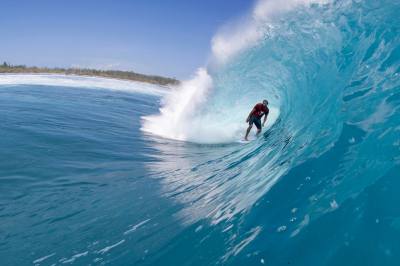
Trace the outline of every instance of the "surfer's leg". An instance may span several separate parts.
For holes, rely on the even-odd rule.
[[[252,117],[254,116],[250,117],[249,122],[249,126],[246,131],[246,134],[244,140],[247,141],[248,141],[248,136],[252,128],[254,121],[254,117]]]
[[[248,125],[250,126],[247,128],[246,134],[244,139],[247,141],[248,141],[248,136],[252,127],[252,125]]]
[[[254,124],[255,124],[257,128],[257,132],[256,135],[258,136],[261,132],[262,130],[261,121],[260,119],[256,119],[254,122]]]

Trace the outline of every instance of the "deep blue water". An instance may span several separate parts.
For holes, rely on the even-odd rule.
[[[196,132],[181,131],[188,134],[190,141],[178,141],[167,139],[142,131],[143,117],[158,113],[163,96],[156,93],[146,94],[87,87],[76,87],[25,84],[19,85],[2,84],[6,77],[0,76],[0,251],[1,265],[323,265],[400,265],[400,48],[400,4],[396,1],[335,1],[328,4],[296,9],[271,22],[262,41],[239,54],[223,67],[210,66],[208,70],[213,80],[213,89],[193,116],[204,139],[208,138],[200,128],[209,127],[209,114],[223,114],[219,107],[228,108],[229,117],[220,116],[217,121],[231,125],[236,118],[244,120],[254,101],[267,97],[279,115],[275,122],[257,139],[247,144],[213,140],[213,144],[196,144]],[[188,121],[183,126],[196,126]]]

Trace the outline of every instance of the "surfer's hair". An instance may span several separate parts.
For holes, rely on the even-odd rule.
[[[263,104],[268,105],[268,102],[265,98],[263,101]]]

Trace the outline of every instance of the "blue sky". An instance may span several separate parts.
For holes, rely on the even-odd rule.
[[[38,1],[22,0],[0,0],[0,60],[16,64],[69,67],[73,66],[112,69],[132,70],[143,73],[165,75],[182,79],[187,78],[199,67],[205,64],[210,52],[210,40],[217,30],[227,22],[234,20],[250,10],[254,0],[116,0],[42,0]]]

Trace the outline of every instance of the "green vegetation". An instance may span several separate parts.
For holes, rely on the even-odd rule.
[[[108,70],[85,69],[75,68],[62,68],[32,67],[28,67],[24,65],[11,65],[5,62],[0,66],[0,73],[42,73],[59,74],[72,75],[91,76],[100,77],[121,79],[135,81],[143,82],[161,85],[174,85],[179,83],[178,79],[173,78],[169,78],[160,76],[150,75],[146,75],[128,71]]]

